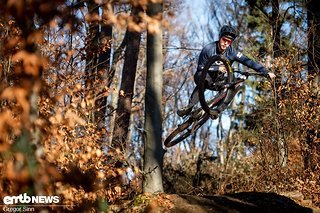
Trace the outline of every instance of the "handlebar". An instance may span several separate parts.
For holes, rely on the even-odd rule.
[[[226,84],[224,84],[223,88],[229,88],[233,87],[238,84],[242,82],[243,82],[248,79],[249,76],[261,76],[266,77],[265,75],[261,73],[251,72],[247,72],[235,70],[232,72],[237,73],[238,73],[242,75],[242,76],[246,76],[244,78],[240,77],[241,78],[236,78],[234,82]],[[267,78],[269,79],[268,76]]]
[[[237,70],[234,70],[235,73],[238,73],[247,77],[252,76],[261,76],[266,77],[265,74],[254,72],[245,72]]]

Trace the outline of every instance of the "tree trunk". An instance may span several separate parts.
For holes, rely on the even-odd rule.
[[[319,2],[316,2],[316,0],[311,0],[307,3],[307,7],[308,29],[308,71],[310,80],[314,80],[312,79],[317,76],[318,77],[318,81],[317,81],[315,86],[318,87],[319,78],[320,60],[320,38],[319,34],[320,28],[320,6]]]
[[[222,123],[221,116],[219,116],[219,119],[217,127],[217,136],[219,140],[217,146],[217,153],[219,161],[220,164],[223,165],[225,164],[225,154],[224,141],[223,137],[224,138],[222,126]]]
[[[311,83],[312,81],[313,89],[312,93],[315,99],[319,96],[319,91],[320,69],[320,38],[319,34],[320,28],[320,6],[319,1],[313,0],[308,0],[307,4],[308,34],[308,79]],[[306,135],[304,151],[303,156],[305,169],[311,169],[311,171],[315,171],[319,168],[320,154],[320,144],[316,141],[320,138],[320,134],[316,126],[306,130]]]
[[[281,24],[279,9],[280,9],[279,0],[272,0],[272,14],[270,23],[271,23],[273,35],[273,48],[274,58],[280,57],[281,55],[281,49],[280,44],[281,46],[281,40],[280,31],[282,23]],[[285,140],[280,132],[278,132],[278,152],[279,162],[281,167],[286,167],[288,158],[287,151],[287,145]],[[278,88],[279,84],[276,84],[277,89]],[[279,128],[279,126],[276,127]]]
[[[107,74],[110,68],[111,47],[112,37],[112,26],[102,23],[101,26],[101,30],[99,36],[99,45],[101,49],[98,56],[97,74],[97,78],[99,79],[102,84],[105,84],[107,78]],[[98,94],[96,94],[95,106],[96,106],[95,116],[97,124],[99,128],[99,129],[105,126],[106,107],[107,103],[107,98],[105,94],[105,90],[104,85],[100,85],[101,89]]]
[[[144,172],[143,191],[150,193],[163,192],[162,173],[163,159],[164,151],[162,147],[162,120],[161,116],[162,100],[162,77],[163,73],[162,66],[163,61],[162,50],[162,31],[160,26],[157,31],[153,32],[148,31],[147,38],[147,72],[145,104],[145,133],[144,148],[145,146],[144,155]],[[148,15],[154,18],[158,17],[160,22],[162,18],[162,3],[149,3],[147,11]]]
[[[228,132],[228,136],[226,140],[227,144],[227,154],[225,166],[226,168],[232,159],[234,155],[234,151],[235,151],[237,144],[235,143],[237,143],[234,137],[235,131],[236,114],[236,110],[237,106],[236,107],[236,102],[235,99],[232,103],[231,107],[232,111],[230,119],[230,127]]]
[[[245,147],[241,137],[240,138],[238,134],[237,141],[238,139],[237,150],[236,159],[239,160],[243,157],[245,156]],[[242,86],[241,94],[241,98],[239,111],[242,116],[243,119],[246,111],[245,107],[246,91],[245,86]],[[243,129],[244,125],[244,120],[242,119],[240,119],[238,129],[241,131]]]
[[[270,22],[272,27],[273,37],[273,47],[274,57],[276,58],[280,56],[281,55],[281,51],[280,47],[281,41],[280,32],[281,26],[279,10],[279,0],[272,0],[272,14]]]
[[[86,40],[86,66],[85,83],[86,87],[90,93],[94,83],[95,77],[95,71],[97,67],[98,62],[97,59],[97,53],[96,51],[98,47],[99,28],[99,24],[97,22],[89,21],[88,26],[88,28]],[[93,16],[98,16],[99,14],[99,8],[97,4],[91,1],[87,2],[88,13]]]
[[[87,42],[86,53],[86,71],[85,84],[87,89],[88,95],[95,98],[94,112],[92,116],[92,122],[96,123],[99,130],[105,126],[106,102],[106,98],[105,93],[104,84],[106,77],[107,70],[109,70],[110,57],[111,51],[112,27],[109,25],[101,24],[96,21],[89,21],[89,25],[86,42]],[[89,13],[94,17],[96,16],[100,16],[99,11],[100,6],[92,1],[88,1],[87,5]]]
[[[121,80],[120,92],[119,93],[118,105],[116,111],[115,127],[114,128],[113,135],[112,144],[114,148],[120,148],[121,152],[125,148],[125,144],[129,129],[131,110],[132,100],[134,92],[134,85],[136,73],[139,51],[141,36],[141,32],[132,32],[127,29],[125,38],[129,39],[126,42],[125,58]],[[139,17],[139,13],[143,11],[141,7],[137,8],[133,6],[132,12],[132,16],[136,19],[135,22],[140,22]]]

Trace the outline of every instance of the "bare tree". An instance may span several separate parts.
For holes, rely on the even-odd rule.
[[[86,73],[85,82],[87,90],[89,95],[95,96],[95,111],[92,116],[92,120],[97,124],[98,128],[104,127],[105,116],[106,112],[106,99],[105,92],[103,88],[104,80],[106,76],[107,70],[109,70],[109,66],[111,50],[112,27],[109,24],[101,23],[95,18],[100,16],[99,11],[100,5],[92,1],[88,1],[87,4],[88,12],[91,18],[89,20],[87,36],[86,43]]]
[[[132,101],[134,90],[134,85],[136,73],[138,56],[141,37],[141,33],[128,28],[124,39],[126,44],[125,57],[122,75],[121,80],[120,92],[118,101],[118,105],[116,110],[115,127],[114,127],[112,143],[114,147],[119,147],[123,151],[129,130],[131,110]],[[132,8],[132,16],[138,24],[141,21],[139,16],[142,11],[142,7],[138,6]]]
[[[162,17],[162,12],[163,8],[162,3],[153,3],[149,2],[147,11],[148,15],[158,21],[157,23],[149,24],[147,36],[147,80],[146,85],[145,108],[145,119],[144,162],[144,174],[143,191],[151,193],[159,192],[163,192],[162,173],[163,159],[164,151],[162,147],[162,109],[162,75],[163,69],[162,62],[163,64],[162,47],[162,31],[160,26]],[[154,31],[150,30],[154,29]]]
[[[271,1],[272,9],[272,14],[269,21],[272,27],[273,45],[273,47],[274,57],[278,57],[281,55],[280,48],[281,41],[280,32],[281,27],[283,23],[281,23],[280,17],[279,6],[280,8],[279,0],[273,0]]]
[[[307,3],[307,8],[308,30],[308,71],[309,75],[308,76],[310,81],[312,81],[313,87],[313,99],[317,99],[319,95],[319,83],[320,69],[319,71],[320,65],[320,38],[319,34],[320,26],[320,4],[314,0],[309,0]],[[306,142],[306,147],[304,155],[304,165],[306,169],[310,169],[314,171],[316,170],[320,157],[319,153],[320,151],[320,145],[316,141],[319,136],[319,129],[315,126],[307,129],[307,135],[305,140]],[[312,101],[315,102],[315,100]]]
[[[308,28],[308,59],[309,57],[308,64],[308,68],[309,74],[318,74],[319,76],[320,62],[320,38],[319,34],[320,26],[320,7],[319,3],[314,0],[310,0],[307,4],[307,8]]]

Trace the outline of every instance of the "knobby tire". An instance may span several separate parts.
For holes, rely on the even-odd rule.
[[[199,99],[201,106],[205,112],[209,114],[213,114],[214,113],[214,109],[224,102],[225,98],[229,96],[227,95],[231,92],[230,89],[227,89],[226,93],[222,92],[223,93],[218,93],[216,98],[221,99],[218,103],[210,105],[205,96],[206,84],[206,80],[205,80],[208,73],[210,67],[217,61],[221,61],[224,65],[225,66],[227,75],[225,84],[230,84],[233,80],[233,75],[231,66],[229,60],[223,56],[217,55],[218,56],[211,57],[206,64],[204,68],[201,72],[201,78],[199,88]]]
[[[171,147],[175,145],[183,140],[192,134],[199,128],[209,119],[209,115],[205,113],[206,114],[203,114],[199,120],[195,120],[194,118],[190,116],[187,120],[180,125],[165,139],[164,144],[167,147]],[[193,127],[192,129],[188,129],[193,123],[194,123]]]

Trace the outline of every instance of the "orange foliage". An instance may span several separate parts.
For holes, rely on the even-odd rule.
[[[95,110],[96,93],[104,97],[109,96],[109,88],[105,88],[106,82],[96,80],[94,91],[84,87],[83,82],[85,77],[76,61],[72,66],[73,72],[69,72],[68,65],[78,54],[83,61],[85,56],[81,47],[73,48],[64,48],[63,36],[70,29],[69,10],[62,1],[6,1],[1,7],[1,14],[5,15],[0,19],[0,25],[3,30],[0,40],[1,54],[0,69],[1,73],[0,100],[1,105],[0,114],[0,170],[3,171],[0,176],[0,199],[7,195],[14,196],[27,192],[31,195],[56,195],[60,197],[60,203],[66,206],[58,207],[53,205],[43,206],[44,209],[61,211],[65,208],[74,211],[106,211],[109,204],[136,193],[136,185],[132,189],[126,177],[127,168],[124,154],[111,149],[107,144],[108,132],[105,128],[98,128],[91,118]],[[63,28],[60,35],[50,33],[54,32],[58,26]],[[65,14],[65,21],[61,15],[60,19],[55,16]],[[34,20],[38,21],[35,26]]]

